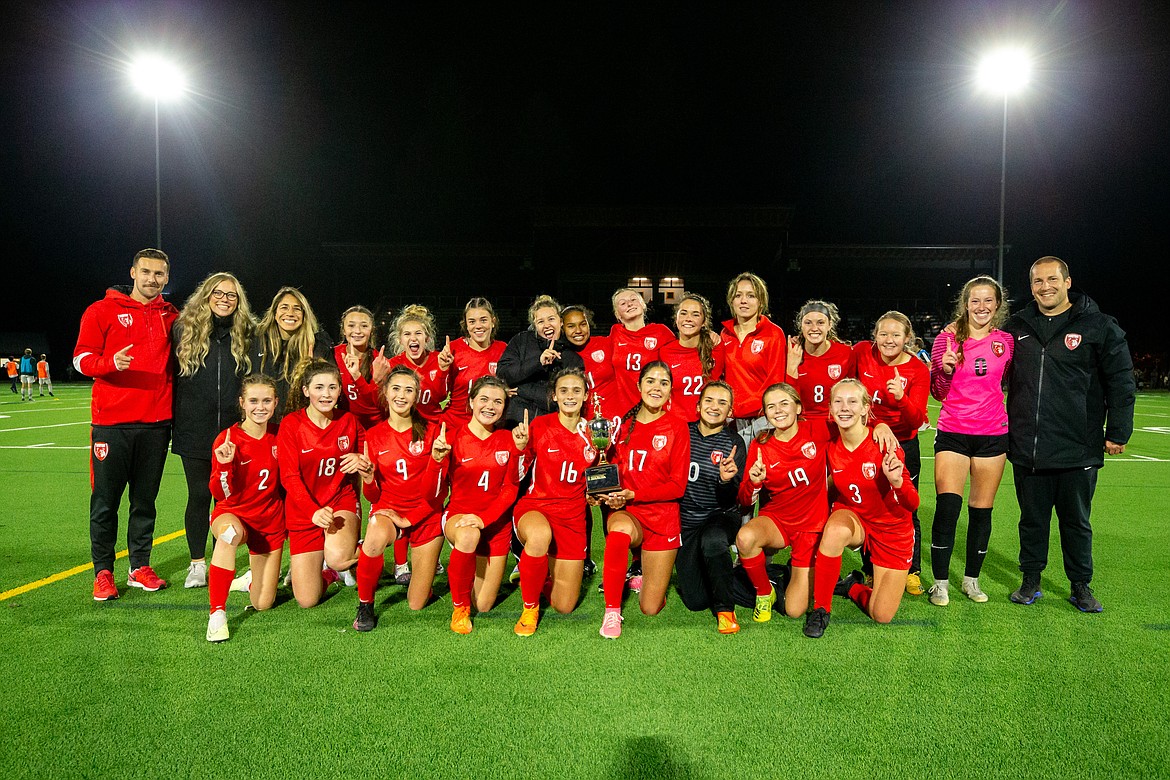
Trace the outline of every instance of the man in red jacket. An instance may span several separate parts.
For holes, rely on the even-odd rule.
[[[130,271],[132,287],[110,287],[104,298],[88,307],[82,318],[73,363],[78,372],[94,379],[91,407],[92,420],[90,530],[92,556],[95,573],[93,600],[104,601],[119,597],[113,578],[119,503],[128,484],[131,492],[127,534],[130,570],[126,584],[152,592],[167,586],[149,567],[156,513],[155,505],[169,441],[172,412],[171,327],[179,312],[160,295],[169,279],[169,257],[159,249],[144,249],[135,255]]]

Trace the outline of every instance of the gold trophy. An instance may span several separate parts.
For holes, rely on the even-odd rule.
[[[587,424],[588,436],[593,446],[599,453],[597,465],[585,468],[586,491],[588,495],[607,494],[621,489],[617,464],[607,463],[606,451],[609,446],[615,427],[613,423],[602,415],[600,398],[595,392],[593,396],[594,416]]]

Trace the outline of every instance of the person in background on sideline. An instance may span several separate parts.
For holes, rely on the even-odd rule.
[[[39,387],[39,396],[44,396],[47,387],[49,397],[54,396],[47,358],[46,354],[41,354],[36,367]]]

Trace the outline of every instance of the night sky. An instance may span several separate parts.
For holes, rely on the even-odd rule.
[[[548,205],[779,205],[793,208],[792,243],[993,244],[997,241],[1002,101],[976,90],[972,74],[981,53],[1000,41],[1026,43],[1037,57],[1032,85],[1009,105],[1006,280],[1025,297],[1025,269],[1040,254],[1057,254],[1071,263],[1075,286],[1096,298],[1139,341],[1153,342],[1167,239],[1170,120],[1170,6],[1160,2],[870,2],[787,4],[485,4],[204,3],[188,2],[5,3],[0,13],[3,239],[7,246],[5,331],[46,331],[55,350],[70,351],[81,310],[111,283],[125,283],[132,253],[155,242],[153,104],[132,88],[125,67],[138,52],[159,51],[182,65],[192,93],[161,108],[163,243],[174,263],[170,298],[179,305],[201,277],[214,270],[237,271],[260,309],[280,284],[306,281],[281,276],[282,266],[316,256],[326,242],[529,242],[533,207]],[[49,319],[30,317],[42,295],[58,301]],[[362,269],[350,269],[359,302]]]

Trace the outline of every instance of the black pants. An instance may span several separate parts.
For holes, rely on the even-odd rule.
[[[1092,549],[1092,531],[1090,521],[1091,504],[1096,485],[1098,472],[1097,467],[1039,471],[1013,466],[1015,489],[1021,513],[1019,524],[1020,547],[1019,569],[1026,574],[1039,574],[1047,566],[1051,517],[1054,508],[1057,516],[1065,573],[1071,582],[1090,582],[1093,574]]]
[[[209,520],[212,498],[209,486],[211,471],[211,461],[182,455],[182,463],[187,485],[188,494],[184,518],[186,537],[192,560],[205,558],[209,531]]]
[[[91,466],[93,481],[90,510],[91,554],[95,572],[113,570],[118,526],[118,511],[122,496],[128,485],[130,506],[127,528],[127,543],[131,570],[149,564],[156,516],[155,503],[165,463],[170,436],[170,423],[152,426],[142,425],[92,426]]]
[[[741,524],[739,512],[735,509],[711,514],[702,525],[682,528],[682,544],[676,560],[676,588],[683,603],[691,612],[709,608],[713,612],[732,611],[734,603],[732,588],[732,563],[729,548],[733,543]]]

